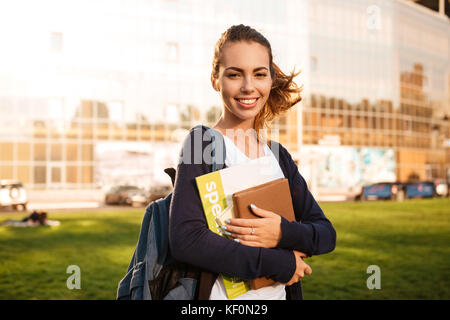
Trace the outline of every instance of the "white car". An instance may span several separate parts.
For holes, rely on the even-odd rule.
[[[26,191],[23,185],[20,181],[10,180],[0,180],[0,207],[6,207],[11,206],[14,210],[25,211],[27,207],[28,200]]]
[[[437,179],[434,181],[436,192],[436,194],[441,197],[445,197],[449,196],[449,188],[447,182],[443,179]]]

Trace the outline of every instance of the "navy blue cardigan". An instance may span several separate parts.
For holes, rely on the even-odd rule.
[[[190,264],[211,272],[216,275],[223,274],[235,276],[245,280],[254,279],[263,276],[271,278],[278,282],[285,283],[291,279],[296,269],[295,257],[292,250],[297,250],[305,253],[309,256],[326,253],[334,250],[336,243],[336,233],[331,223],[326,217],[308,189],[305,181],[288,151],[281,144],[272,141],[271,147],[279,162],[281,169],[289,182],[293,206],[297,222],[290,222],[283,218],[281,223],[282,237],[277,248],[263,248],[246,246],[220,236],[209,230],[206,221],[195,181],[195,177],[211,172],[210,161],[203,159],[204,153],[211,141],[205,138],[202,139],[201,156],[198,150],[194,153],[194,130],[191,130],[184,144],[181,154],[185,156],[184,161],[179,163],[176,176],[170,211],[169,236],[171,254],[176,260]],[[302,299],[301,283],[286,287],[288,299]],[[203,134],[207,127],[203,127]]]

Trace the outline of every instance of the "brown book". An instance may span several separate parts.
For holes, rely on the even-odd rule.
[[[236,218],[248,218],[252,219],[259,218],[259,216],[254,215],[250,207],[251,203],[259,208],[270,211],[280,215],[290,221],[295,221],[295,217],[289,186],[288,179],[284,178],[281,178],[276,180],[247,189],[234,193],[232,197],[234,212]],[[252,289],[256,289],[275,284],[274,280],[264,277],[249,281]]]

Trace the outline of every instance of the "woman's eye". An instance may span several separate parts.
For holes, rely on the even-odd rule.
[[[234,73],[226,75],[230,78],[235,78],[239,76],[239,74],[237,73]]]
[[[264,73],[257,73],[256,76],[257,77],[262,78],[260,77],[265,77],[268,75]]]

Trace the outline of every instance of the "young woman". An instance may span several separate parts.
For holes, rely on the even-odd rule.
[[[171,252],[175,259],[200,268],[201,272],[199,299],[227,299],[221,274],[231,275],[245,280],[254,279],[264,276],[276,280],[275,285],[249,291],[235,299],[302,299],[300,280],[307,274],[311,274],[311,268],[303,261],[305,257],[329,252],[335,249],[336,235],[334,228],[310,193],[304,180],[288,151],[277,142],[271,140],[271,149],[265,142],[263,131],[269,122],[301,100],[300,90],[292,80],[297,74],[285,75],[272,60],[271,46],[267,39],[257,31],[245,25],[231,26],[222,36],[216,44],[211,78],[212,86],[221,96],[223,103],[223,114],[213,129],[202,127],[199,141],[198,130],[191,130],[182,150],[182,160],[178,167],[170,212],[169,238]],[[211,172],[211,142],[209,136],[220,135],[225,146],[225,168],[240,164],[267,154],[289,182],[293,205],[297,222],[289,222],[275,213],[253,206],[253,212],[262,218],[256,219],[230,219],[225,231],[233,237],[234,241],[220,236],[209,230],[195,183],[195,177]],[[246,133],[241,140],[237,133]]]

